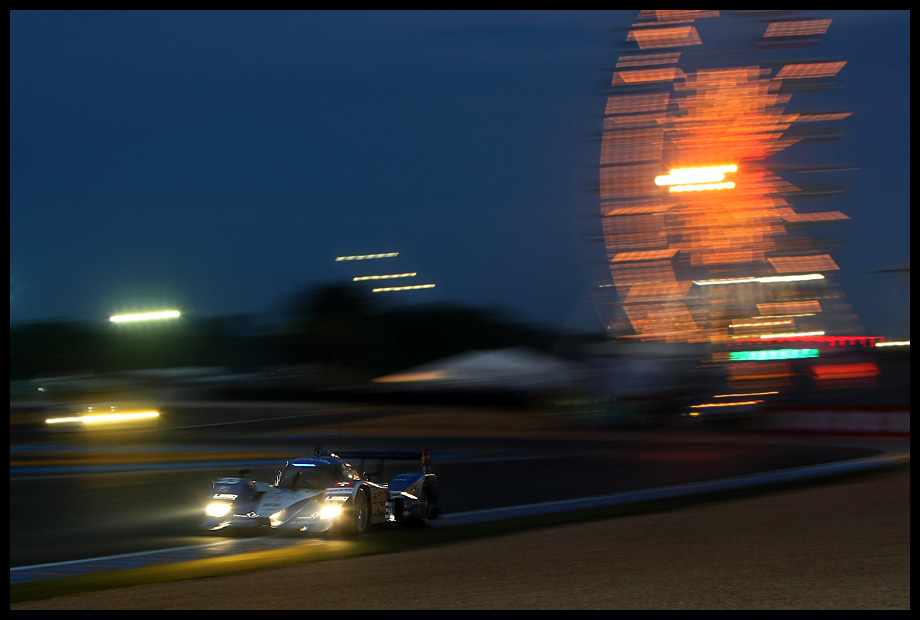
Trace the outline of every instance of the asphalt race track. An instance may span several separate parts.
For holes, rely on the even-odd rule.
[[[129,458],[115,459],[103,447],[117,452],[126,437],[111,435],[104,440],[70,437],[27,443],[31,451],[11,449],[11,585],[20,567],[65,562],[93,557],[151,557],[146,552],[158,550],[160,557],[175,561],[174,551],[206,544],[183,530],[194,518],[197,485],[245,460],[271,471],[272,456],[330,437],[358,448],[425,440],[436,452],[436,470],[444,486],[446,520],[467,518],[514,518],[508,507],[564,509],[567,501],[586,497],[629,502],[651,489],[688,492],[707,484],[737,484],[780,472],[819,472],[842,462],[854,466],[897,452],[909,462],[909,439],[897,443],[727,434],[718,436],[693,432],[675,434],[574,432],[555,421],[502,412],[489,418],[490,426],[468,411],[461,422],[445,412],[344,410],[336,412],[335,421],[311,408],[290,416],[262,415],[256,431],[247,422],[252,412],[238,411],[233,415],[208,409],[177,414],[170,429],[160,428],[155,436],[133,437]],[[616,597],[603,604],[587,598],[551,602],[538,594],[528,602],[505,594],[500,600],[481,596],[421,606],[435,608],[531,607],[550,608],[630,607]],[[291,601],[250,603],[199,602],[181,597],[168,603],[136,598],[114,606],[162,608],[286,608]],[[55,498],[69,518],[36,522],[18,518],[41,508],[34,495]],[[223,453],[222,459],[185,460],[172,449],[178,436],[195,439],[188,443],[200,446],[206,437],[213,454],[195,453],[200,457]],[[909,470],[906,491],[906,530],[891,529],[892,541],[906,535],[906,599],[875,603],[881,607],[909,605]],[[681,607],[666,597],[642,606]],[[779,599],[772,604],[745,604],[740,607],[786,607]],[[382,558],[360,558],[347,562],[383,562]],[[189,508],[164,512],[163,504]],[[588,526],[563,526],[560,537],[570,539],[567,528]],[[534,592],[552,591],[556,587],[546,584]],[[221,546],[209,539],[211,553]],[[265,540],[238,544],[273,544]],[[87,606],[105,607],[99,599]],[[826,602],[814,606],[840,608]],[[745,528],[738,536],[754,535]]]
[[[238,575],[132,587],[12,605],[11,609],[58,610],[158,609],[253,610],[352,609],[356,610],[581,609],[745,609],[910,610],[910,515],[909,470],[871,478],[667,512],[549,528],[420,550],[279,568]]]

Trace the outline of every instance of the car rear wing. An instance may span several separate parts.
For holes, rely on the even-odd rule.
[[[416,461],[420,463],[422,472],[426,474],[431,474],[432,458],[432,452],[429,448],[418,452],[379,452],[371,451],[336,453],[335,456],[352,461],[356,461],[360,463],[359,469],[369,477],[382,475],[384,461],[400,460],[405,461]],[[372,472],[365,471],[366,466],[369,461],[376,461],[377,470]],[[316,448],[315,455],[331,455],[333,454],[320,448]]]

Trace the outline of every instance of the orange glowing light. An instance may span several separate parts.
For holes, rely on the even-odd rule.
[[[829,255],[821,254],[822,255],[800,256],[770,257],[769,261],[778,274],[783,274],[814,272],[824,272],[838,270],[839,266]]]
[[[764,37],[792,37],[811,36],[823,34],[826,32],[831,23],[831,19],[815,19],[813,20],[800,20],[771,23],[766,30]]]
[[[658,28],[637,28],[630,31],[626,41],[635,41],[641,49],[675,47],[689,45],[700,45],[701,41],[695,26],[687,25]]]
[[[770,391],[756,392],[747,393],[725,394],[717,394],[712,397],[714,398],[741,398],[757,396],[777,395],[779,392],[775,390]]]
[[[737,165],[732,164],[730,165],[671,169],[668,175],[660,175],[655,178],[655,184],[659,186],[691,185],[702,184],[713,184],[724,181],[726,172],[737,172]]]
[[[780,80],[791,79],[835,77],[846,64],[845,60],[835,62],[820,62],[798,63],[790,64],[783,67],[775,77]]]
[[[615,115],[631,115],[664,111],[668,106],[670,99],[669,93],[640,93],[638,94],[629,94],[614,98],[610,98],[607,103],[605,114],[609,117]]]
[[[639,14],[640,20],[651,18],[660,23],[689,22],[709,17],[719,17],[719,11],[715,10],[642,10]]]
[[[679,61],[680,53],[639,54],[632,56],[625,56],[620,58],[617,63],[617,68],[630,67],[649,66],[670,64],[674,64]]]
[[[683,73],[675,66],[670,68],[662,68],[622,71],[615,72],[611,85],[632,84],[637,84],[672,81],[681,77],[683,77]]]
[[[751,400],[747,401],[740,401],[712,403],[703,403],[692,405],[692,408],[709,408],[726,407],[745,406],[749,406],[762,403],[764,400]]]

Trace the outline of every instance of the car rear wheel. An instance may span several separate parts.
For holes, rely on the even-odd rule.
[[[436,499],[430,488],[426,485],[423,489],[420,500],[420,516],[423,522],[427,523],[429,521],[435,518],[437,513]]]
[[[435,490],[426,484],[423,488],[419,498],[419,514],[417,518],[409,519],[400,523],[405,527],[424,527],[438,516],[439,512],[438,498]]]

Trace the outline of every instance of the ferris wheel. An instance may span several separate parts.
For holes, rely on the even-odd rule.
[[[848,219],[842,212],[831,210],[800,212],[793,203],[808,192],[790,180],[789,167],[783,168],[782,155],[788,148],[829,133],[824,128],[850,115],[845,112],[809,112],[798,99],[806,100],[810,92],[831,86],[846,61],[799,57],[814,50],[832,23],[830,19],[791,12],[641,11],[627,33],[624,50],[614,68],[604,118],[600,163],[601,214],[609,274],[626,336],[643,340],[720,343],[749,334],[810,332],[836,320],[838,332],[846,312],[834,312],[835,305],[846,306],[840,295],[827,293],[838,264],[804,233],[806,226]]]

